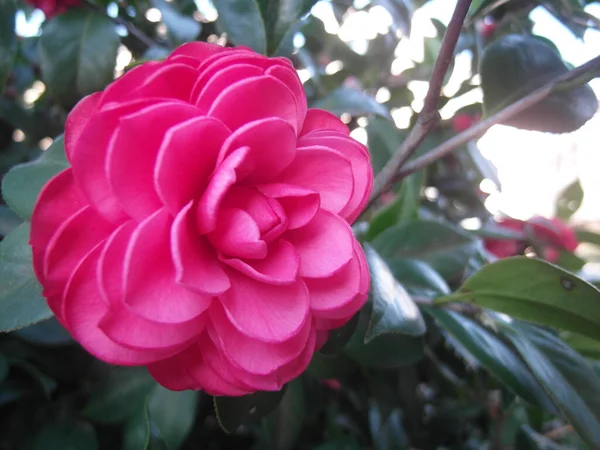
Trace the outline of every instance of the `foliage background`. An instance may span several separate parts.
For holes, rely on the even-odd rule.
[[[249,46],[260,52],[290,57],[299,71],[311,106],[325,108],[341,116],[357,139],[367,141],[377,173],[407,136],[417,117],[446,26],[423,16],[428,3],[420,0],[324,1],[306,0],[214,0],[212,7],[207,1],[173,0],[94,1],[44,22],[37,36],[16,36],[15,21],[40,15],[18,0],[0,0],[0,159],[4,204],[0,209],[0,275],[0,343],[0,449],[231,449],[459,449],[504,448],[529,449],[600,448],[600,291],[579,277],[595,280],[580,270],[586,261],[564,251],[558,261],[568,272],[535,259],[517,258],[496,262],[483,248],[483,237],[524,238],[498,229],[485,203],[489,196],[479,188],[497,177],[473,142],[407,178],[363,216],[354,229],[365,245],[372,274],[372,293],[368,305],[350,324],[332,335],[327,345],[315,356],[306,374],[289,384],[283,392],[234,399],[214,398],[198,392],[170,392],[157,385],[143,368],[114,368],[93,359],[70,339],[48,312],[30,268],[26,223],[39,190],[48,178],[65,166],[61,135],[68,111],[80,98],[105,86],[124,71],[144,61],[161,58],[180,43],[196,40]],[[580,39],[589,27],[598,27],[600,19],[589,14],[585,1],[567,0],[491,2],[475,0],[455,53],[471,55],[469,73],[440,98],[444,119],[417,150],[417,158],[457,133],[452,117],[479,115],[478,60],[486,44],[505,33],[532,33],[531,11],[542,6]],[[557,211],[566,220],[575,212],[585,194],[575,181],[559,200]],[[580,240],[600,245],[600,236],[583,227],[578,230]],[[341,28],[330,30],[319,17],[331,14]],[[432,304],[434,299],[467,303]]]

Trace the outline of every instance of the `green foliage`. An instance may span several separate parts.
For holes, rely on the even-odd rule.
[[[177,45],[198,40],[247,47],[265,55],[288,57],[300,72],[309,107],[321,108],[343,118],[353,136],[366,141],[376,175],[403,144],[420,116],[423,83],[431,79],[447,26],[434,19],[422,39],[416,39],[426,27],[427,1],[389,0],[214,0],[208,3],[183,0],[118,3],[102,0],[83,4],[47,19],[32,37],[17,36],[14,25],[32,13],[21,1],[0,0],[0,177],[3,185],[0,217],[0,449],[148,450],[235,449],[275,450],[522,449],[576,450],[600,447],[600,283],[587,262],[598,263],[600,237],[593,223],[576,229],[582,246],[574,253],[558,248],[551,264],[524,256],[497,260],[484,246],[488,239],[522,242],[536,238],[498,225],[487,210],[486,183],[500,186],[495,170],[471,141],[393,185],[385,195],[373,200],[353,227],[363,246],[372,279],[367,302],[346,324],[318,337],[318,347],[306,372],[276,392],[262,392],[240,397],[213,397],[200,391],[171,391],[159,385],[145,367],[114,367],[98,361],[75,342],[47,306],[31,265],[29,220],[43,185],[68,166],[62,136],[68,113],[80,98],[105,88],[118,75],[149,60],[165,58]],[[480,78],[485,102],[468,104],[457,112],[476,120],[522,97],[569,69],[554,40],[533,36],[532,9],[544,9],[580,38],[599,22],[587,0],[517,1],[474,0],[454,53],[471,58],[471,73],[455,69],[452,55],[439,103],[444,119],[427,134],[408,160],[411,164],[460,132],[446,112],[472,96]],[[598,72],[592,72],[503,123],[520,128],[561,132],[578,129],[597,108],[597,101],[586,83]],[[582,174],[556,200],[556,215],[567,222],[583,203],[586,178]],[[465,224],[480,221],[483,226],[470,231]],[[350,29],[368,38],[344,34]],[[452,75],[460,84],[446,86]]]

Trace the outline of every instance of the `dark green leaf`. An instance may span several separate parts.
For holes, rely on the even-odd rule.
[[[201,30],[201,24],[191,17],[182,14],[164,0],[152,0],[151,2],[153,6],[161,11],[162,20],[166,26],[169,33],[178,45],[183,43],[196,40]]]
[[[583,200],[584,192],[581,186],[579,179],[578,179],[568,186],[559,194],[556,205],[556,215],[565,220],[569,219],[577,210],[580,206]]]
[[[299,20],[308,13],[317,0],[258,0],[259,7],[262,15],[267,37],[267,51],[269,55],[278,54],[282,54],[281,49],[299,29]]]
[[[327,355],[336,355],[340,353],[354,332],[358,323],[359,315],[357,312],[346,324],[339,328],[330,331],[326,344],[320,349],[320,353]]]
[[[124,429],[123,444],[123,450],[166,450],[170,448],[162,435],[160,430],[156,425],[150,412],[148,404],[144,401],[143,405],[127,422]]]
[[[263,20],[257,0],[214,0],[213,2],[219,14],[218,23],[222,30],[226,32],[230,41],[235,44],[249,47],[258,53],[265,54],[267,50],[267,38]]]
[[[243,424],[249,421],[259,419],[275,409],[281,400],[285,392],[286,386],[282,390],[273,392],[258,392],[249,395],[238,397],[214,397],[214,403],[219,423],[223,430],[229,433],[233,433]]]
[[[344,355],[332,356],[324,355],[316,351],[306,371],[310,375],[318,379],[336,379],[343,378],[347,373],[351,371],[354,364],[348,357]]]
[[[399,130],[393,122],[377,117],[370,119],[366,128],[368,139],[368,148],[371,155],[371,160],[374,172],[377,173],[381,170],[391,157],[397,150],[406,136],[405,130]]]
[[[522,425],[516,441],[516,448],[524,450],[567,450],[567,448],[560,445],[543,435],[536,432],[528,425]]]
[[[298,378],[289,383],[285,393],[278,405],[276,409],[263,419],[263,430],[265,433],[266,440],[269,444],[269,448],[281,450],[288,450],[296,447],[297,442],[303,427],[306,413],[305,396],[305,392],[301,378]]]
[[[2,97],[4,88],[12,68],[17,49],[17,38],[15,32],[15,17],[17,5],[15,0],[0,0],[0,98]]]
[[[22,328],[52,317],[52,313],[48,307],[41,293],[41,288],[33,272],[31,257],[31,249],[28,244],[30,227],[28,223],[23,223],[14,230],[0,242],[0,311],[0,332],[4,332]]]
[[[394,409],[387,417],[382,418],[378,406],[372,403],[369,412],[369,422],[376,450],[383,450],[402,449],[409,448],[409,441],[403,426],[403,419],[401,409]]]
[[[541,260],[522,257],[515,257],[500,260],[484,267],[464,283],[456,294],[441,298],[436,301],[461,300],[504,313],[516,318],[575,332],[600,340],[600,291],[590,284],[572,274]]]
[[[423,261],[399,258],[393,258],[388,261],[388,266],[396,278],[406,289],[412,295],[422,297],[431,298],[450,293],[450,288],[446,282],[433,268]]]
[[[356,330],[352,337],[344,349],[344,353],[356,361],[363,366],[383,369],[400,367],[415,363],[424,357],[424,342],[422,338],[407,335],[397,334],[387,334],[376,337],[367,343],[365,343],[365,335],[370,323],[370,319],[372,312],[372,305],[370,302],[361,311],[359,317],[359,322]]]
[[[421,260],[427,263],[446,279],[455,277],[463,273],[471,258],[481,247],[481,241],[462,230],[447,224],[428,220],[422,221],[411,221],[389,228],[377,236],[371,245],[387,260],[397,257]]]
[[[41,76],[51,92],[66,106],[73,106],[79,98],[103,89],[113,78],[118,46],[120,41],[115,24],[106,16],[86,8],[74,8],[63,14],[58,15],[44,25],[39,42]]]
[[[324,109],[334,114],[339,115],[346,112],[352,116],[361,116],[375,114],[387,118],[391,118],[390,114],[385,106],[377,102],[374,98],[363,92],[357,89],[346,87],[340,87],[325,97],[314,103],[311,107]]]
[[[1,354],[0,355],[0,386],[8,374],[9,369],[9,365],[6,358]]]
[[[36,160],[28,163],[18,165],[12,168],[4,177],[2,181],[2,194],[4,199],[11,209],[24,219],[30,219],[37,198],[42,188],[50,178],[68,167],[68,163],[65,156],[63,139],[62,136],[55,139],[51,147],[47,150]]]
[[[68,450],[95,450],[99,447],[96,438],[96,434],[93,427],[87,423],[70,421],[64,421],[44,426],[37,434],[32,447],[33,450],[55,450],[59,449]]]
[[[600,234],[589,231],[585,229],[576,229],[575,231],[577,238],[579,242],[583,242],[590,243],[595,245],[600,246]]]
[[[365,245],[365,252],[371,275],[371,291],[373,307],[371,320],[365,336],[365,343],[368,343],[378,336],[393,333],[400,333],[415,336],[422,336],[426,330],[425,323],[418,308],[404,288],[396,281],[388,266],[372,247]]]
[[[453,311],[440,308],[428,308],[424,310],[437,320],[439,324],[465,347],[477,361],[514,393],[523,398],[534,405],[539,405],[550,411],[555,411],[552,403],[531,373],[518,357],[498,338],[473,321]]]
[[[8,234],[22,222],[22,221],[11,209],[4,205],[0,205],[0,237],[6,236]]]
[[[577,333],[571,332],[563,332],[560,336],[566,343],[578,352],[584,356],[595,359],[600,359],[600,341],[582,335]]]
[[[149,414],[160,431],[170,450],[177,450],[181,445],[189,433],[194,423],[195,418],[198,393],[192,390],[180,391],[171,391],[159,385],[157,385],[151,395],[148,405]]]
[[[56,346],[68,344],[74,342],[71,336],[57,320],[53,317],[39,323],[21,329],[14,332],[20,339],[37,345],[46,346]]]
[[[374,239],[380,233],[392,226],[418,217],[418,208],[420,201],[420,192],[423,181],[423,172],[417,172],[404,179],[401,185],[400,190],[392,201],[377,212],[369,224],[369,228],[365,236],[365,240],[369,241]]]
[[[316,450],[360,450],[363,448],[360,444],[354,437],[350,436],[344,436],[330,441],[318,446],[313,449]]]
[[[600,448],[600,380],[590,367],[581,356],[558,338],[547,331],[531,325],[499,321],[503,333],[507,336],[560,411],[590,448]]]
[[[92,393],[81,413],[94,422],[103,423],[115,423],[124,422],[143,407],[147,397],[157,384],[144,367],[123,368],[119,367],[110,367],[104,378],[92,387]]]

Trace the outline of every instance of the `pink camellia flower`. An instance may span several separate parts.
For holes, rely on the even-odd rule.
[[[65,13],[68,9],[82,5],[81,4],[81,0],[26,0],[26,2],[33,7],[39,9],[43,12],[46,17],[46,19],[50,19],[59,14]]]
[[[244,49],[228,49],[195,41],[177,48],[165,61],[146,63],[130,71],[101,92],[84,98],[67,117],[64,148],[72,166],[49,181],[40,194],[32,217],[31,240],[34,268],[50,306],[60,321],[87,350],[101,360],[119,365],[146,365],[158,382],[172,390],[201,389],[213,395],[239,396],[259,390],[277,390],[305,370],[318,344],[324,343],[328,331],[344,324],[365,304],[370,278],[362,249],[353,236],[349,223],[355,220],[366,203],[372,186],[372,171],[367,148],[349,137],[348,129],[338,118],[322,110],[308,110],[302,84],[288,59],[271,59]]]
[[[578,245],[578,240],[573,230],[559,218],[548,219],[537,216],[526,221],[510,218],[504,218],[497,221],[500,226],[511,230],[525,233],[525,239],[536,245],[542,254],[540,256],[551,262],[556,262],[559,258],[559,251],[564,250],[570,252],[574,252]],[[527,244],[526,240],[498,239],[486,239],[484,242],[487,250],[498,257],[502,258],[521,254]]]

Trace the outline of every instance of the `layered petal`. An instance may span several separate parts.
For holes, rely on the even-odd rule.
[[[193,203],[189,202],[176,217],[171,230],[172,254],[175,267],[175,280],[179,283],[204,295],[218,295],[227,291],[231,284],[229,278],[217,258],[217,254],[205,237],[197,234],[195,224],[195,217],[191,214]]]
[[[287,229],[297,229],[307,224],[317,213],[320,207],[320,196],[317,192],[304,188],[293,185],[281,183],[269,184],[260,185],[256,188],[268,197],[276,199],[279,205],[283,208],[287,221]]]
[[[96,113],[102,93],[97,92],[83,98],[70,112],[65,123],[64,146],[67,159],[72,162],[72,152],[76,149],[78,140],[89,121],[92,116]]]
[[[347,265],[353,256],[354,237],[351,228],[343,219],[325,210],[320,210],[310,222],[305,226],[296,230],[291,230],[284,235],[291,243],[300,256],[300,265],[299,276],[313,278],[326,278],[331,276]]]
[[[113,145],[109,148],[107,164],[110,183],[124,211],[131,217],[140,221],[162,207],[162,203],[155,189],[154,180],[154,169],[160,147],[167,131],[175,125],[192,118],[198,113],[194,107],[181,103],[173,103],[169,102],[150,106],[120,119],[120,125],[116,133]]]
[[[232,288],[218,298],[224,308],[228,318],[236,329],[249,337],[266,342],[280,342],[291,338],[300,332],[304,323],[309,317],[309,297],[307,288],[301,280],[290,285],[274,285],[266,284],[232,270],[228,270]]]
[[[300,135],[303,136],[313,131],[332,130],[341,133],[345,135],[349,135],[349,129],[338,117],[326,111],[319,109],[308,109]]]
[[[170,230],[172,219],[166,210],[162,209],[158,211],[136,227],[129,242],[126,252],[123,273],[123,300],[134,311],[141,316],[153,321],[168,323],[178,323],[191,320],[203,313],[210,305],[212,296],[198,294],[179,284],[174,282],[176,273],[171,256],[170,245]]]
[[[224,142],[230,134],[229,130],[219,121],[213,118],[200,116],[196,117],[176,125],[166,131],[159,148],[154,173],[155,189],[163,203],[167,206],[173,215],[177,214],[189,201],[196,198],[206,186],[214,169],[219,152]]]
[[[296,157],[292,164],[277,177],[273,180],[282,183],[296,185],[319,193],[321,207],[335,214],[341,213],[352,199],[355,185],[351,161],[343,155],[337,152],[321,146],[312,146],[298,149]]]

